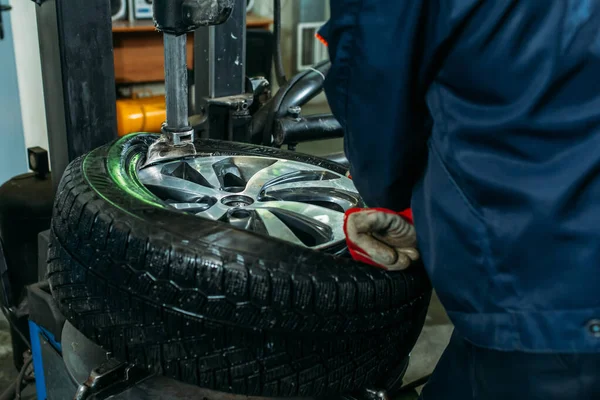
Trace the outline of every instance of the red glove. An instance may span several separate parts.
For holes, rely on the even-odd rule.
[[[386,209],[376,208],[364,209],[354,208],[346,212],[344,222],[344,229],[350,253],[355,260],[391,271],[405,269],[420,257],[417,248],[416,233],[413,225],[412,211],[408,209],[400,213]]]

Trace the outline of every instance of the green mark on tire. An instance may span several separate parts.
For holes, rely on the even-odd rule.
[[[110,178],[118,188],[125,192],[136,199],[150,205],[166,209],[165,205],[158,201],[156,197],[142,185],[138,178],[137,173],[138,166],[143,155],[140,152],[130,155],[132,148],[128,148],[124,145],[133,140],[136,134],[123,137],[111,146],[106,157],[106,168]],[[84,161],[84,174],[86,179],[97,193],[116,207],[125,211],[122,207],[109,200],[96,186],[95,188],[89,177],[90,168],[87,162],[92,158],[101,157],[98,153],[101,149],[97,149],[89,154]]]

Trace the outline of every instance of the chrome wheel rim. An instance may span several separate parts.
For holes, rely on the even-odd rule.
[[[301,246],[319,250],[337,249],[344,244],[343,220],[345,211],[361,205],[361,200],[351,180],[344,176],[321,167],[296,161],[273,158],[250,156],[212,156],[183,159],[156,164],[137,171],[142,184],[171,208],[215,221],[223,222],[235,227],[277,238]]]

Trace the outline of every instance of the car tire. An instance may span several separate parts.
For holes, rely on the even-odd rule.
[[[363,265],[349,259],[316,251],[171,209],[141,184],[136,171],[144,162],[148,146],[156,140],[156,135],[140,134],[125,137],[114,143],[99,148],[71,163],[62,178],[54,206],[48,262],[48,276],[53,295],[66,317],[89,338],[119,358],[185,382],[220,391],[257,396],[322,396],[355,390],[375,382],[407,357],[422,329],[431,292],[430,284],[421,265],[417,263],[405,271],[392,273]],[[199,140],[195,144],[198,155],[250,155],[300,161],[344,175],[344,168],[332,162],[306,155],[239,143]]]

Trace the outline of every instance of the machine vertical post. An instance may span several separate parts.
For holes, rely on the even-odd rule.
[[[52,175],[56,187],[69,162],[95,148],[107,143],[117,137],[116,118],[116,96],[110,2],[105,0],[44,0],[39,2],[36,10],[46,112]]]
[[[166,126],[162,128],[165,133],[172,135],[173,144],[178,145],[183,140],[193,141],[193,131],[189,125],[189,118],[187,66],[187,51],[186,47],[187,39],[187,34],[176,35],[164,32],[165,77],[166,115]]]

